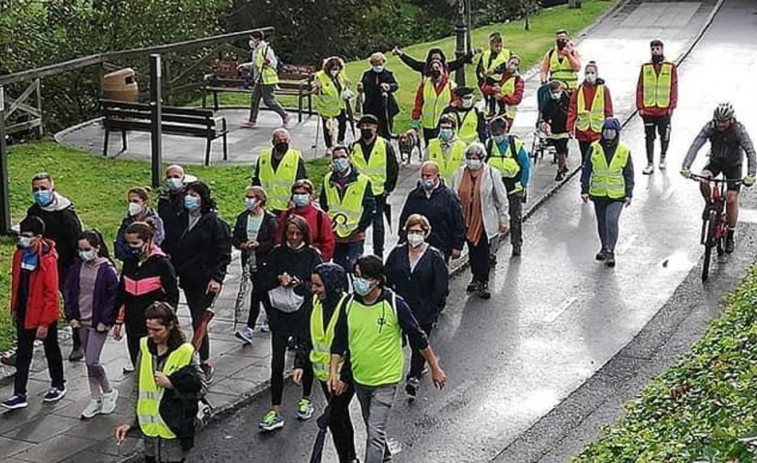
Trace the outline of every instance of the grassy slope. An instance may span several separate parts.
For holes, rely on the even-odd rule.
[[[601,14],[613,5],[616,1],[598,0],[583,1],[581,9],[568,10],[566,6],[561,6],[542,11],[539,15],[531,18],[531,31],[524,31],[523,21],[491,25],[475,29],[472,34],[473,47],[487,47],[488,35],[495,31],[501,32],[505,38],[505,46],[521,57],[523,70],[528,69],[539,61],[545,52],[552,44],[555,30],[565,28],[574,34],[591,24]],[[400,85],[397,97],[402,111],[395,121],[396,132],[409,129],[409,115],[413,105],[415,93],[419,83],[419,74],[411,70],[390,53],[386,53],[388,60],[387,67],[393,71]],[[450,60],[454,58],[455,37],[449,37],[440,40],[409,46],[403,49],[409,55],[417,59],[425,59],[427,48],[440,46]],[[368,67],[366,59],[347,63],[347,74],[354,83]],[[227,93],[219,96],[223,105],[249,105],[249,96],[245,94],[231,94]],[[466,81],[468,85],[475,86],[474,66],[467,66]],[[281,98],[282,103],[290,107],[296,107],[296,100],[292,98]]]

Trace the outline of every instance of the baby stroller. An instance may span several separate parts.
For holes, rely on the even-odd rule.
[[[551,97],[550,93],[549,84],[547,83],[541,85],[537,91],[537,101],[538,111],[535,130],[533,134],[533,139],[530,154],[531,152],[532,161],[535,165],[540,159],[543,163],[544,153],[552,153],[552,164],[557,163],[557,153],[551,143],[553,137],[550,133],[546,133],[539,128],[539,123],[543,109]]]

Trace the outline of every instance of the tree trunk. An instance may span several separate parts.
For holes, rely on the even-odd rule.
[[[572,9],[577,8],[581,8],[581,0],[569,0],[568,5],[568,7]]]

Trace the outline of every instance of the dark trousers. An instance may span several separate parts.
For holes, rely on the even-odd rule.
[[[282,119],[282,120],[286,118],[287,114],[283,107],[279,104],[275,98],[275,85],[266,85],[258,84],[253,87],[253,91],[251,97],[250,117],[249,118],[250,121],[256,121],[258,116],[261,98],[263,100],[264,104],[278,114]]]
[[[659,134],[661,142],[661,158],[665,158],[669,145],[671,128],[669,115],[662,116],[642,116],[644,124],[645,132],[646,149],[647,159],[650,164],[654,162],[654,142],[656,137],[656,133]]]
[[[330,415],[329,426],[340,463],[351,463],[357,459],[354,441],[354,429],[350,418],[349,407],[351,401],[355,393],[354,385],[349,383],[347,388],[342,394],[338,396],[330,394],[327,384],[319,381],[326,400],[330,403]]]
[[[355,241],[357,242],[336,243],[333,259],[333,262],[341,266],[349,273],[353,273],[357,259],[364,253],[364,241]]]
[[[290,336],[296,337],[301,336],[302,331],[295,321],[294,314],[273,313],[277,310],[271,308],[271,318],[269,318],[269,323],[271,327],[271,340],[272,344],[271,363],[271,399],[273,407],[281,405],[284,386],[284,373],[288,340]],[[305,368],[302,381],[303,386],[303,396],[309,397],[311,395],[313,382],[314,378],[312,368]]]
[[[513,246],[521,246],[523,242],[522,235],[522,220],[523,204],[522,200],[523,196],[523,191],[516,193],[508,194],[508,211],[510,216],[509,220],[510,234],[510,241]]]
[[[423,369],[426,365],[426,361],[419,350],[413,348],[411,355],[411,364],[409,373],[408,378],[413,377],[419,379],[421,378]],[[420,327],[429,338],[433,329],[433,323],[429,323],[425,324],[420,324]]]
[[[600,200],[594,202],[596,216],[599,235],[603,249],[610,252],[614,252],[619,234],[619,218],[625,203],[618,201],[604,201]]]
[[[342,110],[339,115],[331,118],[322,117],[322,125],[324,141],[327,148],[332,148],[334,140],[339,144],[343,146],[347,127],[347,120],[346,111]],[[333,126],[331,134],[327,126],[330,119],[335,120],[338,125],[338,129]]]
[[[247,321],[247,325],[250,329],[254,329],[260,312],[260,305],[265,301],[257,289],[257,272],[250,272],[250,281],[252,286],[250,294],[250,307]]]
[[[428,147],[429,142],[431,139],[438,138],[438,134],[439,132],[438,128],[434,129],[430,129],[424,128],[422,129],[424,142],[426,147]]]
[[[477,243],[474,243],[468,240],[467,243],[469,251],[469,259],[473,280],[480,282],[488,283],[489,277],[489,241],[484,230],[483,229]]]
[[[200,285],[189,288],[183,288],[188,306],[192,319],[194,329],[196,330],[199,322],[203,313],[212,303],[215,295],[212,293],[207,293],[204,286]],[[206,332],[199,350],[201,362],[206,362],[209,358],[209,339]]]
[[[373,254],[383,259],[383,254],[385,238],[384,213],[384,210],[386,206],[386,196],[382,195],[374,196],[376,207],[372,222],[373,244]]]
[[[580,140],[578,141],[581,154],[581,163],[582,165],[586,163],[590,156],[590,147],[593,142],[591,141],[582,141]]]
[[[14,382],[14,394],[26,394],[30,366],[33,358],[34,344],[36,337],[36,329],[27,330],[23,326],[23,321],[17,321],[17,339],[16,372]],[[54,323],[49,327],[47,335],[43,341],[44,350],[48,365],[48,369],[51,379],[51,387],[55,387],[59,389],[64,389],[65,385],[62,355],[58,341],[58,332],[57,323]]]

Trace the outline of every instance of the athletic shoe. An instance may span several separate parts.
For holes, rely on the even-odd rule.
[[[466,289],[466,293],[469,294],[470,294],[476,291],[478,287],[478,282],[474,279],[467,285]]]
[[[601,249],[595,256],[595,260],[599,261],[603,261],[607,258],[607,254],[605,250],[606,249]]]
[[[237,331],[235,334],[236,338],[240,339],[245,344],[252,344],[253,340],[253,330],[249,327],[245,326]]]
[[[562,170],[558,170],[556,175],[555,177],[555,181],[559,182],[564,180],[565,176]]]
[[[60,400],[65,396],[67,392],[65,388],[61,389],[56,387],[52,387],[45,395],[43,398],[43,402],[51,403],[56,402]]]
[[[278,429],[283,428],[284,424],[284,420],[282,416],[273,410],[269,410],[262,419],[259,423],[259,428],[265,431],[272,431]]]
[[[101,399],[92,399],[84,410],[81,414],[81,419],[90,419],[102,412],[102,404]]]
[[[606,255],[605,265],[608,267],[615,267],[616,261],[615,262],[615,257],[613,252],[607,252]]]
[[[122,370],[124,374],[129,374],[134,372],[135,371],[135,367],[132,365],[130,361],[123,367],[123,369]]]
[[[725,242],[725,252],[729,254],[733,252],[735,248],[734,235],[733,231],[729,231],[727,234]]]
[[[266,333],[270,332],[270,329],[269,324],[267,318],[266,320],[262,322],[260,330],[261,332]]]
[[[240,122],[240,126],[247,128],[255,128],[257,124],[256,125],[256,121],[252,120],[245,120]]]
[[[206,362],[201,364],[201,368],[205,376],[206,382],[208,385],[212,383],[214,378],[214,367],[210,364]]]
[[[654,167],[652,163],[648,163],[646,167],[643,169],[642,173],[645,175],[651,175],[654,171]]]
[[[314,412],[314,408],[312,403],[310,399],[302,398],[298,403],[296,415],[298,419],[303,420],[308,420],[312,417]]]
[[[660,160],[659,165],[659,169],[662,171],[666,170],[666,161],[665,157],[662,157]]]
[[[68,358],[70,362],[76,362],[81,361],[84,357],[84,353],[83,349],[80,347],[77,349],[72,349],[72,350]]]
[[[289,127],[292,122],[292,118],[290,114],[286,114],[286,115],[283,119],[283,126],[285,127]]]
[[[477,291],[478,296],[482,299],[487,300],[491,298],[491,294],[488,288],[488,283],[486,282],[480,282]]]
[[[23,408],[26,408],[28,405],[27,399],[25,394],[14,394],[3,402],[0,405],[4,408],[11,410]]]
[[[420,386],[420,381],[416,378],[412,377],[407,379],[405,390],[410,401],[414,401],[416,399]]]
[[[101,400],[102,407],[101,410],[101,414],[107,415],[113,413],[116,407],[118,396],[119,398],[119,391],[114,388],[108,393],[104,393]]]

